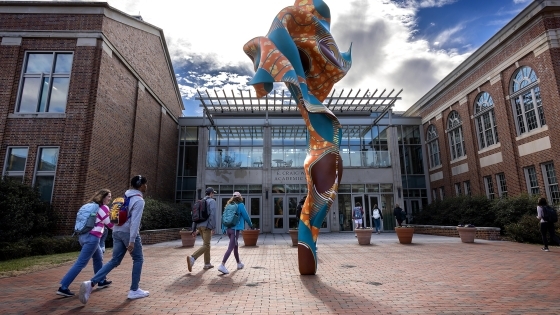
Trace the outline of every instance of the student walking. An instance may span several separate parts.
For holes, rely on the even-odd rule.
[[[233,196],[228,200],[227,204],[231,204],[233,203],[237,204],[237,208],[239,215],[240,219],[236,226],[231,228],[227,228],[226,232],[229,238],[229,243],[228,248],[223,257],[222,262],[218,268],[218,270],[223,274],[228,274],[229,272],[225,265],[232,251],[234,252],[234,256],[236,260],[237,264],[237,269],[243,269],[244,265],[241,261],[239,256],[238,249],[238,239],[240,231],[244,229],[245,223],[246,222],[252,230],[253,228],[252,222],[250,220],[243,202],[243,198],[239,192],[234,192]]]
[[[394,211],[393,213],[399,226],[403,227],[402,226],[402,222],[404,221],[405,217],[405,213],[403,209],[401,208],[400,207],[398,203],[396,204],[395,205]]]
[[[204,201],[208,210],[209,217],[206,221],[196,224],[198,223],[193,222],[192,227],[192,236],[195,237],[198,231],[201,235],[203,240],[203,246],[196,251],[190,256],[187,257],[188,272],[192,272],[192,268],[197,258],[204,254],[204,270],[210,269],[214,267],[210,262],[210,248],[211,250],[210,242],[216,226],[216,220],[215,216],[217,207],[216,202],[213,198],[215,193],[214,188],[210,187],[206,189],[206,194]]]
[[[106,231],[105,226],[113,229],[113,224],[110,222],[108,205],[112,198],[110,189],[101,189],[95,193],[93,197],[88,202],[92,202],[98,204],[99,208],[96,215],[95,224],[92,230],[79,236],[79,242],[82,247],[77,260],[62,279],[60,283],[61,285],[56,293],[58,295],[69,297],[76,295],[68,289],[70,285],[81,271],[86,267],[90,259],[93,259],[93,265],[94,273],[96,273],[103,267],[103,251],[100,246],[100,240]],[[99,287],[102,288],[109,286],[112,282],[104,278],[99,283]]]
[[[353,218],[355,225],[355,229],[359,229],[362,225],[363,211],[360,202],[356,202],[355,205],[355,207],[353,209]]]
[[[105,278],[108,273],[119,265],[127,252],[129,252],[133,260],[132,273],[132,280],[128,297],[130,299],[137,299],[149,296],[149,291],[145,291],[139,288],[139,284],[142,272],[143,258],[142,244],[139,232],[140,225],[145,203],[143,196],[147,189],[147,178],[141,175],[137,175],[130,180],[131,188],[125,192],[125,196],[129,198],[128,219],[125,223],[120,226],[116,225],[113,228],[113,252],[112,259],[101,268],[90,281],[85,281],[81,284],[79,296],[81,302],[86,304],[95,285],[100,284],[100,281]]]
[[[544,247],[541,249],[544,251],[549,252],[547,234],[548,232],[550,239],[560,245],[560,239],[555,233],[555,228],[553,222],[548,222],[544,220],[544,208],[549,207],[545,198],[541,198],[538,200],[537,211],[537,218],[540,219],[540,230],[543,241]]]
[[[374,220],[375,229],[377,234],[381,234],[380,233],[381,220],[383,219],[381,210],[379,209],[377,204],[374,204],[372,211],[372,216]]]

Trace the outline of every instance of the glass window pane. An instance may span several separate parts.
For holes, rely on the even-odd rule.
[[[37,171],[55,171],[56,169],[57,162],[58,156],[58,148],[42,148],[40,154],[40,160],[39,165]]]
[[[28,148],[11,148],[8,154],[8,159],[7,164],[6,171],[10,172],[11,171],[24,171],[25,169],[26,162],[28,153]]]
[[[366,192],[370,193],[373,192],[379,192],[379,184],[366,184]]]
[[[55,73],[68,73],[68,75],[71,71],[73,55],[69,53],[67,54],[59,54],[61,53],[57,54],[55,68]]]
[[[234,190],[233,189],[233,185],[220,185],[220,189],[219,193],[222,195],[227,194],[233,194]]]
[[[234,187],[234,191],[240,192],[243,196],[244,195],[248,193],[248,190],[247,185],[235,185]]]
[[[46,107],[48,99],[49,85],[49,81],[50,81],[49,77],[45,77],[44,79],[43,77],[43,82],[40,96],[40,100],[38,112],[46,112]]]
[[[28,60],[25,71],[26,74],[35,73],[33,74],[44,73],[51,73],[53,61],[53,53],[29,53],[28,56]]]
[[[272,193],[285,193],[285,189],[283,184],[276,184],[278,185],[273,185],[272,188]]]
[[[68,78],[53,78],[53,87],[51,93],[49,107],[49,112],[64,113],[67,102],[68,91],[70,79]]]
[[[196,127],[182,127],[181,130],[182,130],[181,135],[181,142],[184,142],[184,144],[198,144],[198,128]],[[212,128],[210,134],[214,136],[214,138],[216,134],[213,128]],[[215,143],[215,138],[214,141]]]
[[[381,184],[380,187],[382,192],[393,192],[393,184]]]
[[[35,184],[39,191],[40,195],[42,201],[50,202],[51,201],[54,182],[54,176],[38,176],[37,175]]]
[[[338,192],[339,194],[342,193],[351,193],[351,185],[349,184],[341,184],[340,183]]]
[[[254,194],[258,194],[262,193],[262,185],[249,185],[249,193]]]
[[[19,108],[18,112],[36,112],[37,108],[39,93],[41,85],[41,78],[23,78],[23,87],[20,102]]]
[[[365,185],[363,184],[353,184],[351,185],[352,189],[352,193],[361,193],[365,192]]]

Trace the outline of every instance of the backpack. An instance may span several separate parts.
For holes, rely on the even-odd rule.
[[[142,195],[139,194],[128,197],[126,196],[122,197],[119,197],[114,200],[111,205],[110,216],[110,221],[118,226],[122,226],[130,217],[129,208],[130,199],[135,196],[141,197]]]
[[[236,203],[231,203],[227,204],[224,210],[222,217],[222,223],[226,228],[230,228],[235,226],[237,225],[239,221],[238,204]]]
[[[192,221],[195,223],[201,223],[207,221],[209,217],[209,212],[207,208],[207,199],[206,197],[198,200],[193,204],[192,209]]]
[[[373,218],[375,219],[379,219],[381,217],[379,211],[380,213],[379,208],[378,210],[377,208],[373,210]]]
[[[98,204],[94,202],[89,202],[91,203],[84,204],[79,210],[77,214],[74,231],[74,234],[80,235],[88,233],[92,230],[95,225],[98,210],[100,208]]]
[[[543,207],[543,220],[545,220],[547,222],[554,223],[558,222],[558,218],[557,211],[552,207],[547,205]]]
[[[354,219],[362,219],[362,215],[361,208],[359,207],[355,207],[354,210]]]

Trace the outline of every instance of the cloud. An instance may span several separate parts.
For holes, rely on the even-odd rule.
[[[514,0],[512,1],[516,4],[526,3],[531,1],[533,0]]]

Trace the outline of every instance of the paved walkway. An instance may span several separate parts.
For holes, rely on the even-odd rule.
[[[22,276],[0,279],[0,314],[87,314],[108,312],[123,314],[434,314],[560,314],[560,247],[551,247],[551,252],[541,252],[542,246],[507,242],[478,240],[473,244],[464,244],[457,238],[415,234],[412,245],[400,245],[394,233],[372,235],[372,245],[360,247],[352,233],[328,233],[320,235],[318,245],[319,263],[317,276],[300,276],[297,265],[297,247],[292,247],[289,234],[261,234],[257,247],[244,247],[240,240],[240,256],[245,265],[244,270],[236,270],[233,254],[227,264],[231,274],[223,276],[216,270],[228,245],[225,237],[213,236],[211,255],[215,269],[203,270],[202,256],[195,264],[192,273],[188,273],[185,257],[201,244],[199,237],[195,248],[180,248],[180,241],[144,246],[145,258],[141,288],[151,291],[149,298],[131,301],[126,298],[130,283],[131,258],[127,257],[108,277],[114,282],[110,288],[94,290],[87,305],[81,304],[77,297],[63,298],[55,295],[58,283],[71,264]],[[80,282],[91,278],[92,270],[89,265],[71,286],[71,290],[78,292]]]

